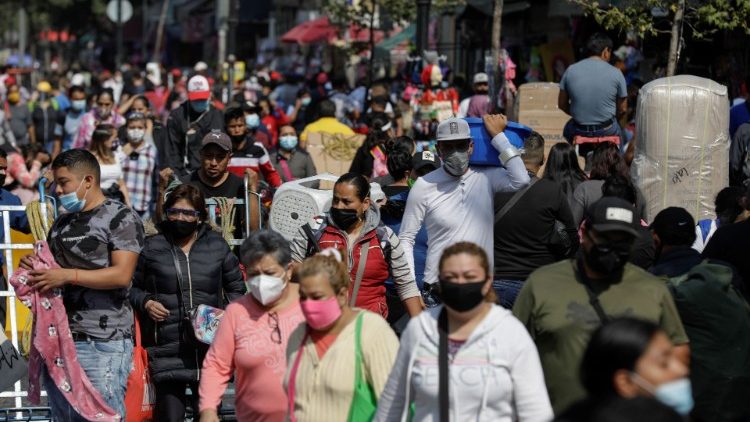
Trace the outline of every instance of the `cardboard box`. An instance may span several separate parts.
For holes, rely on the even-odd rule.
[[[635,158],[631,169],[634,180],[647,200],[648,218],[653,219],[659,211],[671,206],[683,207],[691,213],[695,220],[714,218],[714,200],[717,193],[728,185],[728,163],[730,139],[728,133],[729,104],[726,87],[711,80],[689,75],[681,75],[655,80],[643,86],[640,91],[636,117],[637,143]]]
[[[351,135],[320,133],[309,133],[307,140],[307,151],[311,156],[319,174],[327,172],[339,176],[347,173],[358,148],[362,145],[366,137],[365,135]]]
[[[559,85],[555,83],[548,83],[528,83],[520,86],[518,95],[516,99],[516,103],[518,107],[518,122],[530,127],[534,130],[542,135],[547,143],[553,143],[564,141],[562,134],[564,126],[571,117],[558,108]]]

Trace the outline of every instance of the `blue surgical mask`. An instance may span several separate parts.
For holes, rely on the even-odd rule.
[[[654,394],[655,398],[673,409],[681,415],[685,416],[689,414],[693,408],[694,404],[690,379],[688,377],[659,385],[656,389]]]
[[[291,135],[284,135],[286,136],[281,136],[279,139],[279,144],[282,149],[289,151],[293,150],[298,144],[298,140],[297,136]]]
[[[694,406],[694,402],[692,392],[691,382],[689,378],[683,378],[668,382],[655,387],[637,374],[633,372],[632,380],[637,384],[654,395],[657,400],[671,408],[681,415],[685,416],[689,414]]]
[[[304,106],[308,106],[311,102],[311,97],[303,97],[301,100],[301,104]]]
[[[258,114],[253,113],[255,114],[250,114],[245,116],[245,121],[248,128],[254,129],[260,126],[260,119],[258,115]]]
[[[209,100],[197,100],[193,101],[190,101],[190,105],[192,109],[196,112],[201,113],[205,112],[208,109],[209,105]]]
[[[85,110],[86,106],[86,101],[85,99],[83,100],[73,100],[71,103],[72,109],[76,111],[81,111]]]
[[[87,189],[83,199],[78,199],[77,192],[83,184],[84,180],[82,180],[80,185],[75,191],[59,196],[59,200],[62,207],[66,210],[71,213],[75,213],[81,211],[85,207],[86,203],[86,197],[89,190]]]

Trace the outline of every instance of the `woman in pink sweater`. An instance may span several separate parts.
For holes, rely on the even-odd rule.
[[[288,242],[278,232],[260,231],[252,234],[241,247],[241,259],[246,267],[248,294],[230,304],[227,308],[215,338],[204,361],[199,390],[200,400],[200,422],[220,421],[216,411],[233,372],[235,376],[236,418],[241,421],[284,421],[287,411],[287,397],[283,387],[283,378],[287,368],[285,352],[289,336],[304,319],[299,303],[298,285],[291,283],[291,254]]]

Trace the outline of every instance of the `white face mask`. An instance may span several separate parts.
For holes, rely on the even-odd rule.
[[[127,135],[129,140],[136,143],[141,141],[143,138],[145,134],[145,130],[141,129],[127,129]]]
[[[247,289],[263,306],[267,306],[278,300],[281,296],[285,287],[285,282],[282,278],[264,274],[260,274],[250,279],[247,283]]]

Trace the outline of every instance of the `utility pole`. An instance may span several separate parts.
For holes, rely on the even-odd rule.
[[[674,76],[679,58],[679,53],[682,35],[682,28],[686,4],[686,0],[679,0],[675,12],[671,33],[670,46],[669,50],[667,71],[666,76]]]
[[[157,29],[157,33],[153,56],[151,61],[160,62],[161,51],[163,39],[163,35],[166,18],[169,6],[169,0],[163,0],[162,5],[162,9],[160,14],[159,23]]]
[[[429,14],[431,0],[417,0],[417,29],[416,40],[417,54],[421,56],[428,45],[428,38]]]
[[[123,17],[122,8],[122,0],[117,0],[117,12],[116,35],[116,67],[118,70],[121,66],[123,58],[123,51],[124,47],[123,40],[123,28],[122,15]]]
[[[503,0],[494,0],[492,34],[492,39],[491,64],[488,69],[491,69],[490,78],[490,97],[491,103],[490,110],[496,111],[498,108],[498,95],[503,75],[500,74],[499,67],[501,44],[501,35],[502,13],[504,2]]]
[[[148,0],[142,0],[142,34],[141,55],[143,63],[148,62],[147,55],[148,29]]]

